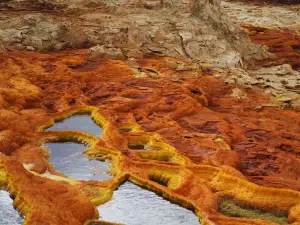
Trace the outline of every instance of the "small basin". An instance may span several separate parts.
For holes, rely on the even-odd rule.
[[[102,220],[129,225],[199,225],[200,223],[197,216],[191,211],[174,204],[173,204],[152,192],[141,188],[129,182],[127,182],[122,185],[114,192],[113,197],[110,201],[97,207]]]
[[[83,150],[87,148],[82,144],[71,142],[67,142],[63,143],[48,143],[44,144],[44,147],[48,148],[51,156],[49,160],[50,162],[57,171],[62,173],[70,178],[78,180],[107,180],[113,177],[108,173],[109,169],[109,163],[96,160],[88,160],[83,152]]]
[[[67,130],[76,130],[85,132],[92,135],[100,137],[102,133],[102,128],[97,125],[91,118],[89,115],[75,115],[62,120],[64,121],[57,122],[52,126],[44,130],[50,131]]]
[[[10,197],[9,193],[7,191],[1,190],[0,191],[0,225],[18,225],[23,224],[24,218],[14,207],[13,205],[13,201]]]

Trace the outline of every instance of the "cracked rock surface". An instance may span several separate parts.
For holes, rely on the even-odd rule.
[[[29,4],[25,1],[11,1],[0,3],[0,8],[5,9],[0,17],[0,43],[7,48],[12,46],[21,49],[44,51],[94,46],[98,44],[106,50],[112,49],[119,52],[115,57],[122,54],[126,57],[138,57],[152,55],[181,57],[198,62],[210,64],[221,67],[240,66],[243,59],[263,59],[268,58],[269,54],[263,46],[252,43],[243,29],[231,23],[221,5],[220,0],[208,1],[204,0],[196,1],[164,1],[160,2],[152,1],[117,1],[108,3],[101,1],[39,1]]]
[[[239,23],[247,24],[251,24],[252,26],[268,28],[275,29],[273,28],[282,29],[289,29],[299,34],[300,32],[300,6],[298,5],[293,6],[289,6],[266,4],[262,5],[252,4],[245,4],[245,2],[232,1],[224,0],[221,4],[224,9],[232,19]]]
[[[223,77],[225,79],[225,83],[232,84],[246,85],[250,88],[257,87],[264,90],[266,93],[270,93],[273,97],[269,105],[270,107],[273,103],[273,107],[278,105],[285,108],[291,108],[299,112],[300,90],[300,73],[292,69],[290,65],[286,64],[282,64],[284,65],[263,68],[256,70],[245,70],[237,68],[231,68],[226,71],[223,70],[221,71],[216,70],[214,73],[219,77]]]

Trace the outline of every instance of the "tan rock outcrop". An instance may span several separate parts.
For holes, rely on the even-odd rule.
[[[220,0],[208,1],[204,0],[176,1],[164,1],[158,2],[148,1],[120,2],[122,1],[108,3],[96,1],[73,1],[69,2],[59,1],[40,1],[31,5],[21,2],[11,1],[8,5],[13,8],[18,8],[19,14],[5,12],[4,16],[0,17],[0,43],[6,46],[12,46],[22,49],[42,51],[87,47],[98,44],[104,48],[108,56],[119,58],[123,53],[125,57],[140,57],[149,55],[172,56],[181,57],[201,63],[209,63],[215,66],[224,67],[241,67],[243,59],[263,59],[268,57],[266,50],[261,46],[252,43],[243,29],[231,23],[226,14],[222,9]],[[48,12],[41,14],[31,13],[33,9]],[[102,10],[103,5],[107,10]]]

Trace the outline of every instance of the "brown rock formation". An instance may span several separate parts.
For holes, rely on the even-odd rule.
[[[87,1],[72,0],[63,5],[64,1],[47,1],[12,1],[0,3],[1,14],[0,19],[0,44],[7,48],[14,48],[34,51],[48,51],[75,48],[84,48],[99,44],[101,55],[112,55],[119,58],[141,57],[151,55],[181,57],[198,62],[207,63],[222,67],[237,66],[241,64],[242,59],[261,59],[268,58],[267,52],[260,46],[253,44],[241,28],[232,24],[220,6],[220,0],[206,1],[207,0],[193,1],[178,0],[174,1],[117,1],[110,4],[91,0]],[[115,56],[113,52],[119,52]]]
[[[271,60],[271,64],[279,65],[284,64],[290,64],[295,70],[300,70],[300,36],[292,32],[284,31],[273,29],[262,28],[245,25],[244,27],[249,30],[249,36],[253,42],[259,44],[263,44],[269,47],[269,51],[277,56],[276,60]]]

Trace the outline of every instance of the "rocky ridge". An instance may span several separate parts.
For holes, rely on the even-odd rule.
[[[300,10],[299,5],[291,6],[287,5],[255,4],[259,1],[250,4],[240,1],[222,1],[221,5],[235,24],[238,24],[245,29],[252,41],[257,44],[262,44],[268,47],[268,51],[273,54],[267,59],[246,64],[243,69],[229,68],[229,70],[216,70],[212,73],[219,77],[223,77],[227,83],[243,84],[251,88],[259,88],[267,93],[271,93],[273,97],[271,101],[270,105],[299,110],[300,94],[299,90],[300,80],[299,71],[300,60],[299,62],[300,52],[298,48],[300,44],[300,38],[299,33],[300,27],[299,23],[300,19]]]
[[[43,1],[43,4],[10,1],[1,3],[0,8],[5,6],[11,10],[3,10],[0,19],[0,42],[7,47],[15,47],[19,49],[35,50],[39,51],[60,50],[68,48],[75,48],[86,47],[98,44],[108,51],[116,49],[126,57],[140,57],[148,55],[169,56],[181,57],[201,63],[208,63],[220,67],[240,66],[243,59],[254,58],[258,60],[268,58],[268,53],[263,46],[253,44],[241,28],[232,24],[221,7],[221,0],[208,1],[204,0],[186,1],[132,1],[127,2],[119,1],[108,3],[97,1],[72,1],[67,4],[62,4],[57,1]],[[57,10],[49,10],[50,5]],[[46,13],[36,13],[37,9]]]

